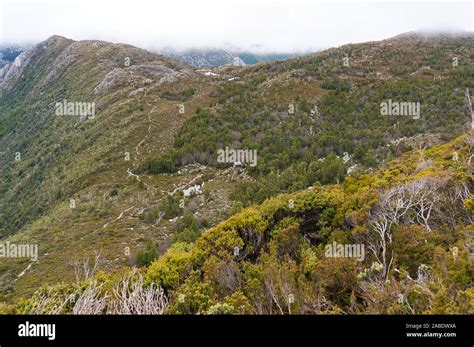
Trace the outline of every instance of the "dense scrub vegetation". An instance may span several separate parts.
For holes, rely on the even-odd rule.
[[[50,39],[10,92],[0,96],[0,239],[39,243],[41,261],[6,259],[0,267],[0,300],[12,305],[0,305],[0,312],[31,313],[385,313],[472,313],[472,257],[474,200],[472,196],[472,143],[463,138],[441,146],[433,146],[466,132],[470,121],[464,94],[466,89],[474,90],[473,38],[393,40],[342,47],[282,62],[216,69],[218,76],[205,76],[148,52],[128,46],[96,42],[75,42],[57,37]],[[52,116],[57,99],[96,101],[98,114],[94,122]],[[228,170],[231,163],[217,163],[217,150],[226,148],[257,150],[258,165]],[[381,101],[421,102],[421,117],[380,115]],[[88,259],[96,249],[104,251],[103,273],[76,276],[73,257]],[[365,259],[327,257],[325,247],[333,243],[365,245]],[[94,93],[110,73],[120,76],[102,95]],[[153,79],[149,67],[167,71],[164,85],[160,74]],[[185,196],[184,189],[200,184],[203,192]],[[132,65],[124,68],[123,57],[131,57]],[[459,66],[453,66],[453,57],[459,57]],[[45,287],[30,296],[43,283]]]
[[[215,102],[210,109],[200,110],[184,124],[176,138],[173,151],[162,158],[149,158],[141,168],[151,174],[174,172],[178,167],[194,162],[222,167],[217,161],[217,150],[226,148],[258,150],[258,165],[246,168],[258,180],[240,185],[233,196],[246,206],[282,192],[300,190],[318,183],[324,184],[341,182],[349,167],[359,166],[355,173],[364,171],[398,156],[405,151],[412,149],[413,143],[399,140],[413,138],[419,135],[434,134],[445,141],[466,132],[471,120],[466,111],[464,96],[466,88],[474,89],[474,70],[471,55],[465,55],[460,47],[473,48],[471,40],[461,40],[455,45],[451,42],[416,47],[421,51],[411,54],[400,54],[399,49],[408,50],[411,45],[390,44],[380,50],[379,44],[350,45],[312,57],[299,58],[277,63],[258,65],[244,72],[241,81],[227,82],[218,89]],[[387,101],[420,102],[420,119],[409,115],[397,116],[381,116],[380,104]],[[298,81],[309,80],[314,90],[307,95],[298,93],[290,88],[292,78]],[[280,83],[285,91],[285,99],[275,96]],[[461,64],[453,68],[453,57],[463,56]],[[351,62],[347,67],[343,65],[343,57],[350,57]],[[345,165],[342,159],[346,153]]]
[[[111,274],[101,273],[88,280],[69,285],[62,284],[40,289],[32,298],[20,301],[16,306],[4,306],[4,312],[34,313],[82,313],[127,312],[139,298],[148,298],[136,312],[191,314],[282,314],[347,313],[431,314],[474,313],[473,269],[472,265],[474,229],[472,201],[473,177],[470,162],[474,149],[466,136],[449,143],[427,149],[422,155],[418,152],[406,152],[402,158],[391,162],[373,173],[347,178],[342,184],[315,188],[292,194],[285,194],[266,200],[263,204],[250,207],[205,232],[194,242],[176,242],[164,255],[142,270],[126,270]],[[359,262],[356,258],[327,256],[325,246],[334,242],[345,244],[364,244],[366,257]],[[120,291],[126,284],[128,289]]]
[[[140,89],[134,84],[143,83],[146,72],[135,72],[136,79],[128,85],[125,81],[115,80],[117,86],[104,95],[97,95],[94,90],[111,70],[123,68],[123,59],[127,56],[133,59],[131,69],[137,65],[154,63],[159,66],[182,68],[178,63],[134,47],[97,42],[77,42],[59,37],[54,37],[33,47],[33,55],[21,75],[12,85],[12,90],[0,90],[0,238],[11,236],[39,217],[48,213],[53,206],[68,200],[75,194],[89,185],[94,176],[123,163],[124,144],[129,143],[148,119],[144,117],[144,102],[139,95],[130,95],[131,90]],[[95,103],[95,121],[80,120],[79,116],[59,116],[55,114],[55,103],[65,101]],[[177,91],[162,86],[157,93],[165,97],[185,99],[193,95],[194,87],[188,86]],[[121,102],[128,99],[130,104]],[[126,68],[122,75],[127,76]],[[130,121],[140,117],[139,121]]]

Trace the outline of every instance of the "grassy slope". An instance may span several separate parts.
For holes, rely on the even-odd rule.
[[[19,294],[45,283],[54,283],[60,280],[74,278],[69,264],[73,259],[85,257],[101,250],[107,261],[105,267],[123,266],[131,261],[123,252],[129,246],[132,257],[151,240],[165,239],[175,226],[165,221],[160,227],[142,222],[139,217],[140,209],[150,209],[174,187],[184,186],[194,178],[184,174],[171,177],[141,177],[144,187],[126,172],[128,168],[134,169],[144,155],[164,153],[169,148],[178,129],[196,108],[209,103],[207,79],[191,74],[183,80],[162,85],[156,81],[143,87],[144,76],[135,78],[101,96],[93,95],[93,89],[112,68],[119,67],[125,56],[130,56],[132,62],[138,65],[147,62],[154,62],[159,65],[171,65],[176,64],[163,58],[132,47],[103,44],[97,49],[92,42],[78,43],[77,60],[62,73],[57,75],[54,83],[39,87],[55,61],[71,42],[58,40],[42,55],[33,69],[27,70],[15,89],[2,104],[2,130],[6,135],[2,139],[8,152],[3,157],[2,174],[5,190],[1,195],[4,232],[16,234],[7,239],[13,242],[25,241],[38,243],[41,260],[27,271],[26,275],[20,278],[15,277],[27,267],[28,262],[21,259],[2,261],[1,276],[4,293],[9,293],[14,287]],[[76,117],[54,117],[54,102],[61,99],[97,102],[101,106],[94,121],[79,122]],[[166,100],[159,96],[165,91],[182,91],[183,86],[195,88],[196,94],[181,101]],[[226,182],[213,188],[225,202]],[[224,217],[224,210],[215,209],[215,215],[210,214],[209,219]],[[21,151],[22,159],[19,163],[12,160],[16,151]],[[178,114],[178,103],[186,104],[185,114]],[[76,209],[69,208],[70,199],[76,200]],[[108,197],[115,188],[119,196]],[[125,152],[130,152],[130,161],[125,161]],[[90,196],[91,201],[81,201],[81,197]],[[181,70],[187,67],[177,64]],[[117,219],[124,210],[123,218]]]
[[[465,185],[472,190],[474,184],[472,166],[468,164],[473,149],[466,135],[453,141],[427,149],[422,155],[415,151],[406,153],[400,158],[385,164],[373,173],[347,179],[343,184],[313,188],[292,194],[283,194],[246,209],[207,231],[193,245],[177,244],[147,268],[139,270],[148,284],[153,283],[163,287],[170,299],[169,313],[374,313],[472,313],[474,309],[472,258],[468,255],[473,229],[472,219],[474,210],[466,202],[451,200],[454,187]],[[353,259],[337,259],[324,257],[324,245],[336,241],[340,243],[365,242],[363,237],[368,231],[367,219],[382,191],[398,186],[431,177],[448,183],[440,191],[448,200],[440,200],[431,220],[431,232],[418,224],[400,224],[394,232],[394,264],[388,281],[379,278],[373,264],[374,259],[366,248],[366,259],[359,263]],[[77,285],[63,285],[45,288],[30,300],[24,301],[15,309],[27,313],[45,293],[53,299],[53,306],[75,291],[81,291],[87,281]],[[122,278],[124,271],[106,274],[102,273],[95,277],[103,286],[104,295],[118,279]],[[428,267],[429,277],[426,283],[415,281],[420,266]],[[444,217],[450,213],[455,224],[445,224]],[[287,303],[289,293],[293,294],[294,302]],[[398,302],[399,294],[406,298],[403,303]],[[458,247],[458,256],[453,250]],[[455,151],[459,156],[453,159]]]
[[[459,55],[463,63],[472,61],[472,40],[461,40],[436,48],[436,44],[419,45],[416,41],[410,46],[387,42],[346,46],[309,57],[293,59],[283,62],[263,64],[243,69],[228,67],[217,69],[222,77],[212,79],[193,74],[174,83],[144,85],[144,78],[133,79],[101,96],[94,96],[93,89],[113,68],[122,66],[124,57],[131,56],[133,65],[153,61],[171,66],[175,63],[129,46],[106,45],[97,50],[87,43],[79,47],[79,59],[62,72],[55,81],[45,86],[40,83],[64,47],[57,47],[41,57],[36,69],[28,73],[2,107],[2,147],[9,143],[8,155],[2,157],[2,179],[7,190],[2,191],[0,197],[9,214],[3,217],[9,225],[8,233],[15,232],[11,240],[37,241],[40,246],[40,262],[33,265],[22,278],[15,277],[28,266],[28,262],[19,260],[5,262],[0,270],[4,292],[19,296],[29,293],[40,285],[74,279],[69,263],[72,259],[90,256],[99,249],[107,261],[104,270],[128,265],[139,250],[144,248],[148,240],[164,241],[174,229],[174,224],[165,220],[158,225],[146,223],[140,218],[140,209],[154,209],[167,192],[191,181],[196,174],[140,176],[145,188],[125,172],[129,167],[137,165],[148,157],[165,153],[172,147],[174,138],[185,121],[191,117],[195,109],[211,107],[211,112],[218,115],[222,107],[210,93],[223,87],[251,83],[263,75],[264,79],[256,85],[252,100],[286,110],[288,105],[298,99],[320,101],[332,91],[321,87],[324,81],[349,81],[365,91],[386,86],[396,89],[403,76],[415,72],[428,86],[437,74],[456,80],[458,73],[450,68],[451,55]],[[104,106],[95,121],[76,124],[77,120],[51,118],[52,102],[61,99],[92,99]],[[227,174],[220,175],[216,168],[203,168],[204,172],[217,173],[217,178],[209,183],[208,188],[215,197],[211,207],[202,206],[198,211],[214,224],[225,217],[226,206],[230,205],[229,195],[235,184]],[[187,86],[195,89],[194,95],[178,101],[164,98],[164,92],[180,93]],[[348,54],[351,58],[351,67],[345,70],[341,65],[342,58]],[[21,150],[23,159],[20,163],[12,163],[12,154]],[[390,70],[387,58],[394,65],[407,70],[402,72]],[[429,58],[437,54],[443,57],[436,67]],[[186,114],[177,114],[178,103],[186,104]],[[76,199],[77,209],[71,210],[68,204],[71,198]],[[93,196],[92,202],[80,202],[80,196]],[[131,152],[132,162],[123,160],[125,151]],[[132,258],[124,254],[125,246],[131,248]],[[26,225],[11,225],[17,221],[31,221]],[[425,63],[433,66],[427,73],[422,67]],[[241,81],[226,81],[232,76],[239,76]],[[118,196],[111,198],[109,192],[118,189]],[[411,61],[405,60],[409,53],[416,54]],[[463,123],[459,122],[455,133],[461,131]],[[462,117],[463,110],[457,110],[455,116]],[[135,146],[142,144],[137,155]],[[454,97],[455,104],[463,102]]]

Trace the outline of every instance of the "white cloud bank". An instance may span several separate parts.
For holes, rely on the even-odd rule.
[[[411,30],[462,31],[473,31],[473,6],[471,1],[457,2],[425,2],[381,2],[377,1],[363,2],[269,0],[50,0],[0,0],[0,43],[38,42],[54,34],[65,36],[74,39],[98,39],[116,42],[123,42],[147,48],[171,47],[177,49],[196,47],[231,47],[245,50],[281,52],[314,50],[318,48],[336,46],[346,43],[383,39]]]

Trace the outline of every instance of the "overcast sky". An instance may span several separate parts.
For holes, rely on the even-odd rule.
[[[408,2],[353,1],[347,2],[333,1],[250,0],[31,0],[0,0],[0,43],[37,43],[55,34],[74,39],[96,39],[128,43],[148,49],[157,49],[168,46],[176,49],[221,47],[255,51],[279,52],[308,51],[350,43],[388,38],[404,32],[415,30],[460,31],[473,31],[474,7],[472,1],[452,1],[436,2],[430,1]]]

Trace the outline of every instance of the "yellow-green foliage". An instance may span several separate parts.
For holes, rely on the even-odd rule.
[[[474,196],[471,196],[471,197],[465,200],[464,203],[465,208],[469,211],[469,212],[474,214]]]
[[[212,287],[208,282],[202,281],[202,277],[200,271],[195,271],[190,275],[186,281],[177,291],[173,293],[173,299],[169,309],[170,313],[181,314],[190,314],[205,313],[212,305],[216,303],[213,299],[213,291]]]
[[[41,288],[30,298],[20,300],[16,307],[16,313],[21,314],[29,314],[33,313],[38,314],[50,314],[54,312],[59,313],[65,313],[72,308],[74,302],[73,298],[79,295],[85,288],[87,284],[67,284],[63,283],[52,286],[45,286]]]
[[[465,225],[472,210],[472,198],[458,204],[452,212],[452,201],[445,197],[438,202],[440,220],[430,231],[421,223],[402,223],[393,227],[393,242],[388,246],[393,255],[393,264],[387,280],[380,277],[382,265],[378,263],[366,245],[364,261],[359,262],[354,258],[335,258],[325,256],[324,246],[333,242],[344,244],[366,243],[369,227],[367,220],[383,189],[433,175],[449,181],[448,187],[472,187],[472,179],[467,173],[465,141],[461,138],[450,143],[427,150],[424,157],[432,163],[419,171],[419,156],[414,152],[404,154],[403,158],[387,164],[380,171],[355,177],[348,177],[342,185],[317,187],[292,194],[283,194],[269,199],[261,204],[244,209],[227,220],[203,233],[194,244],[176,243],[162,256],[143,271],[146,285],[163,286],[169,299],[168,313],[185,314],[211,314],[366,313],[404,314],[423,313],[473,313],[473,288],[474,274],[466,245],[474,238],[474,224]],[[39,290],[32,299],[21,302],[15,309],[19,312],[31,312],[42,294],[54,298],[50,311],[68,294],[77,290],[77,286],[55,286]],[[100,273],[95,278],[106,288],[110,288],[121,275]],[[459,154],[459,162],[453,164],[450,154],[455,148]]]
[[[192,269],[192,245],[183,243],[174,243],[168,252],[150,265],[146,271],[145,280],[148,283],[152,283],[165,288],[176,288],[183,283],[186,277],[188,276]]]

